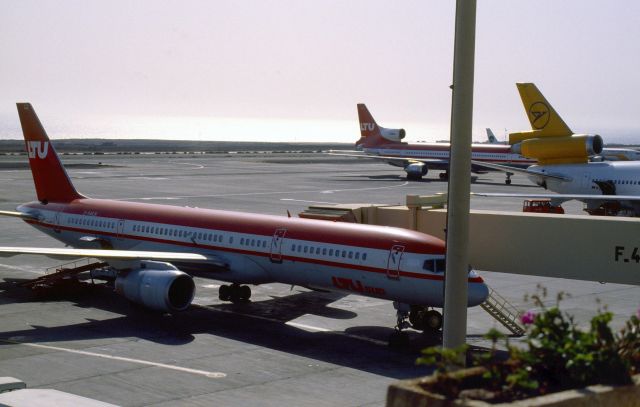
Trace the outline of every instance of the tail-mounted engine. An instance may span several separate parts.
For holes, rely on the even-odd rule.
[[[407,132],[403,129],[386,129],[388,128],[379,127],[381,136],[388,140],[400,142],[401,140],[405,138]]]
[[[516,141],[511,148],[514,153],[530,158],[536,158],[541,165],[572,163],[586,163],[589,156],[600,154],[603,148],[603,143],[602,138],[598,135],[576,135],[560,137],[543,137],[525,138],[529,134],[534,137],[535,132],[528,132],[526,133],[515,133],[510,135],[510,141]]]
[[[150,261],[142,261],[142,267],[117,277],[115,281],[115,288],[117,292],[131,301],[151,309],[166,312],[182,311],[188,308],[194,298],[195,290],[195,285],[191,276],[179,270],[169,263]]]

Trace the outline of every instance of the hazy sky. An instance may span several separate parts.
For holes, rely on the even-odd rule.
[[[31,101],[44,122],[59,120],[78,122],[98,116],[186,116],[331,120],[356,121],[356,102],[366,102],[382,126],[404,126],[413,137],[411,123],[448,125],[450,113],[455,0],[397,1],[380,0],[176,1],[0,1],[0,123],[17,123],[15,101]],[[520,81],[535,82],[573,130],[640,129],[640,3],[636,0],[597,1],[593,0],[478,0],[474,128],[493,127],[496,133],[529,128],[514,83]]]

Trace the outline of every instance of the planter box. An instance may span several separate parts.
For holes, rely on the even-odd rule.
[[[610,406],[615,407],[623,407],[640,406],[640,375],[635,375],[633,379],[635,384],[627,386],[611,386],[595,385],[584,388],[559,392],[513,402],[495,404],[469,399],[446,399],[441,395],[428,392],[419,385],[435,380],[433,376],[400,381],[390,385],[387,394],[386,407],[459,407],[463,406],[474,407],[493,407],[506,406],[529,407],[589,407],[593,406],[604,407]],[[462,374],[466,376],[478,374],[478,368],[467,369],[467,373]]]

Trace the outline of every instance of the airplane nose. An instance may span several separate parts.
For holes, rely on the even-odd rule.
[[[468,307],[476,306],[484,302],[487,298],[489,294],[489,290],[487,285],[483,282],[470,282],[468,288]]]

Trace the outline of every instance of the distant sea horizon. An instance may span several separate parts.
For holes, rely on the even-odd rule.
[[[113,116],[96,118],[75,118],[64,121],[48,117],[40,117],[50,139],[145,139],[185,141],[273,142],[304,143],[338,143],[353,144],[360,136],[359,126],[357,120],[276,119],[264,118],[163,117],[130,116]],[[408,131],[405,141],[413,143],[445,141],[449,139],[449,123],[421,123],[404,123],[401,127]],[[591,128],[589,134],[600,134],[606,144],[640,145],[640,128]],[[0,140],[22,140],[22,132],[17,117],[0,117]],[[473,142],[485,142],[487,139],[484,126],[473,126]],[[506,140],[507,129],[492,128],[500,142]],[[399,128],[391,123],[384,123],[387,128]],[[578,133],[582,133],[581,129],[574,129]],[[513,129],[512,131],[521,131],[526,129]]]

